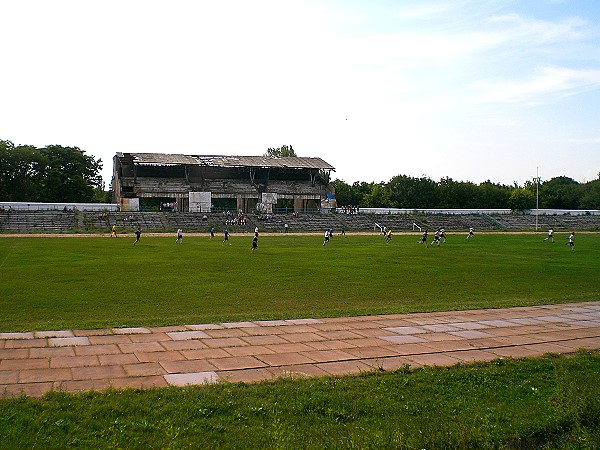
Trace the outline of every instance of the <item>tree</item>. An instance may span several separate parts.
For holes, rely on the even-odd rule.
[[[102,162],[91,156],[87,156],[83,151],[76,147],[64,147],[57,145],[51,145],[40,150],[44,158],[42,193],[43,201],[54,202],[92,202],[96,194],[95,189],[103,189],[101,174]]]
[[[336,201],[339,206],[345,205],[349,205],[353,204],[352,201],[352,187],[342,180],[335,179],[330,183],[334,189]]]
[[[477,207],[488,208],[506,208],[510,197],[510,190],[508,186],[493,183],[488,180],[479,185],[480,203]]]
[[[536,203],[535,196],[531,191],[525,188],[521,188],[517,187],[512,190],[508,202],[508,206],[514,211],[522,211],[534,208]]]
[[[386,186],[387,188],[390,205],[382,205],[400,208],[431,208],[436,206],[436,202],[437,184],[428,177],[415,178],[406,176],[397,176],[392,178]]]
[[[43,163],[43,157],[39,151],[33,146],[19,146],[15,147],[11,141],[6,141],[0,140],[0,201],[35,201],[39,198],[39,194],[42,176],[41,167]]]
[[[599,175],[599,179],[591,181],[587,183],[582,186],[583,189],[582,196],[579,203],[579,207],[582,209],[600,209],[600,173]]]
[[[263,156],[270,157],[297,157],[297,156],[291,145],[290,146],[284,145],[282,147],[276,148],[268,148],[267,152]]]
[[[87,156],[83,151],[76,147],[65,147],[54,145],[39,149],[32,146],[14,146],[13,142],[0,140],[0,201],[83,202],[91,202],[101,199],[107,199],[102,195],[104,187],[100,173],[103,163],[91,156]]]
[[[540,207],[546,208],[565,209],[577,209],[579,206],[579,200],[581,196],[581,191],[579,183],[571,178],[563,176],[559,176],[545,182],[540,187],[539,197],[540,199]]]
[[[389,191],[384,182],[376,184],[373,184],[371,192],[365,195],[363,200],[364,206],[369,207],[377,208],[390,207]]]

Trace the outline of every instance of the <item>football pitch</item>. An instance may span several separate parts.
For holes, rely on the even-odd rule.
[[[575,252],[564,245],[568,234],[557,234],[555,243],[544,242],[545,233],[513,234],[478,234],[467,241],[464,233],[449,233],[445,244],[428,248],[417,243],[418,235],[396,234],[388,245],[379,234],[336,236],[324,247],[322,235],[260,235],[257,252],[251,252],[252,234],[233,234],[227,246],[221,236],[184,236],[183,244],[176,244],[174,235],[142,235],[139,244],[133,246],[134,237],[21,237],[7,236],[0,238],[0,331],[21,331],[100,328],[127,326],[153,326],[315,317],[326,317],[506,307],[600,299],[600,234],[577,234]]]

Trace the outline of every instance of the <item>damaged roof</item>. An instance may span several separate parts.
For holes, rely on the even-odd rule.
[[[167,154],[161,153],[123,153],[119,152],[116,156],[120,159],[127,159],[131,158],[135,164],[146,165],[193,165],[230,168],[241,167],[278,168],[303,169],[331,170],[335,171],[335,168],[320,158],[306,157],[277,157],[255,156],[233,156],[199,155]]]

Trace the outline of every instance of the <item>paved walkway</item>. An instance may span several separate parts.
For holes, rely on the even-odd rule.
[[[71,330],[16,333],[0,333],[0,391],[3,396],[19,395],[40,396],[51,390],[76,391],[131,387],[144,388],[158,386],[212,383],[221,380],[252,382],[283,376],[309,376],[349,374],[376,369],[394,370],[407,364],[414,368],[424,365],[452,365],[462,362],[485,361],[506,357],[538,356],[547,353],[569,353],[581,348],[600,350],[600,301],[594,302],[527,307],[498,310],[481,310],[318,319],[307,319],[188,325],[152,328],[119,328],[99,330]]]

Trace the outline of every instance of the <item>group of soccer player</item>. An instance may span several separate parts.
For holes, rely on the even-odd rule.
[[[574,238],[575,232],[573,231],[572,230],[567,239],[567,242],[565,242],[565,246],[569,246],[569,247],[573,252],[574,250]],[[547,237],[542,240],[546,241],[555,242],[554,239],[554,230],[551,228],[549,228]]]
[[[441,242],[446,243],[446,234],[444,228],[438,228],[434,233],[433,242],[432,240],[431,246],[435,245],[440,246]],[[418,242],[420,244],[424,244],[427,248],[430,246],[428,242],[428,230],[425,230],[422,234]],[[469,230],[469,235],[466,237],[468,238],[474,235],[474,231],[472,227]]]
[[[429,235],[428,230],[423,231],[420,238],[417,242],[420,244],[424,244],[426,248],[435,245],[440,246],[441,243],[446,243],[446,233],[444,228],[438,228],[434,233],[433,240],[430,245],[428,241]],[[255,252],[258,247],[258,238],[259,232],[258,227],[255,227],[250,251]],[[390,243],[392,239],[392,228],[383,227],[381,232],[385,237],[386,244]],[[333,228],[331,227],[324,231],[323,247],[328,243],[333,235]],[[566,244],[574,252],[574,237],[575,233],[573,230],[569,235]],[[542,241],[547,241],[554,242],[554,230],[550,228],[546,237]],[[183,231],[180,227],[177,231],[177,236],[176,243],[183,243]],[[142,229],[138,226],[135,232],[136,238],[133,244],[139,243]],[[224,230],[224,237],[223,244],[229,244],[229,238],[230,234],[226,226]],[[474,228],[470,226],[466,239],[468,240],[474,236]],[[117,237],[116,225],[111,228],[111,237]],[[214,238],[215,234],[215,227],[210,228],[210,239]],[[346,238],[345,228],[342,228],[341,234]]]

